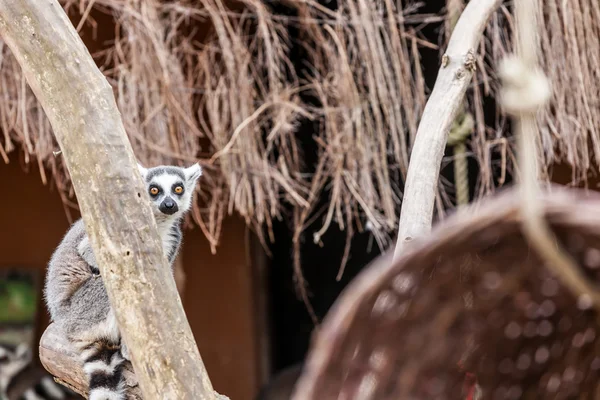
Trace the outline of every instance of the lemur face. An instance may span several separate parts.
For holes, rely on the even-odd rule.
[[[194,190],[196,183],[202,172],[201,168],[197,163],[187,168],[182,168],[174,166],[160,166],[147,169],[138,164],[139,169],[146,184],[148,195],[150,199],[154,215],[157,220],[162,220],[173,217],[178,217],[190,209]]]

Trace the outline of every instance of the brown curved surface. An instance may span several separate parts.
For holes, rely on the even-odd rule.
[[[345,290],[329,313],[313,343],[305,370],[293,398],[297,400],[360,399],[465,399],[464,385],[467,371],[477,377],[486,398],[534,398],[538,399],[585,398],[596,392],[600,366],[600,350],[598,314],[565,289],[540,262],[521,236],[517,192],[509,190],[495,198],[491,198],[450,217],[442,223],[427,237],[415,242],[392,266],[390,255],[378,259]],[[590,280],[600,281],[600,197],[596,194],[555,189],[540,201],[555,232]]]

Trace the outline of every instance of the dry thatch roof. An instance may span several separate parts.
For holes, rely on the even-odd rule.
[[[211,242],[216,247],[223,215],[236,211],[258,228],[270,227],[272,218],[281,218],[285,201],[302,211],[300,217],[305,222],[320,191],[331,181],[334,188],[331,204],[323,230],[334,220],[344,225],[364,212],[376,229],[394,230],[399,192],[397,177],[389,174],[396,164],[405,172],[410,144],[405,133],[414,134],[424,101],[424,85],[419,73],[416,35],[409,33],[402,22],[406,11],[391,2],[367,7],[359,1],[347,3],[336,12],[307,2],[290,2],[289,7],[297,12],[298,18],[283,18],[273,13],[262,1],[248,0],[230,7],[217,0],[199,3],[121,0],[63,1],[79,29],[95,22],[90,18],[94,10],[113,15],[117,26],[113,44],[94,54],[113,86],[135,153],[144,164],[190,162],[199,159],[208,169],[204,192],[208,197],[194,208],[194,218]],[[38,161],[44,182],[48,181],[43,168],[49,168],[66,205],[75,206],[67,172],[60,159],[52,154],[57,149],[50,127],[6,47],[2,50],[1,83],[5,98],[0,104],[0,117],[4,137],[2,157],[19,145]],[[313,179],[307,179],[298,140],[298,120],[324,120],[322,132],[309,132],[320,144],[319,164]],[[289,31],[291,24],[304,36],[311,71],[300,80],[289,58]],[[211,26],[211,37],[203,42],[196,41],[194,28],[205,22]],[[300,97],[310,93],[321,105],[313,107]]]
[[[600,47],[596,38],[600,32],[600,6],[597,1],[587,0],[568,4],[558,0],[535,0],[540,16],[538,30],[540,41],[540,62],[552,85],[553,93],[550,104],[540,116],[538,143],[541,155],[542,175],[549,179],[552,172],[552,166],[558,163],[568,164],[572,169],[572,183],[578,185],[586,182],[590,174],[600,166],[600,138],[598,131],[600,124],[600,85],[597,78],[600,65]],[[514,49],[509,39],[513,37],[514,21],[512,14],[512,1],[505,1],[505,5],[494,15],[488,25],[485,38],[481,45],[480,53],[485,55],[481,58],[476,82],[468,94],[470,109],[476,117],[476,130],[471,142],[475,156],[481,164],[480,181],[478,188],[478,196],[488,194],[497,183],[502,183],[506,171],[513,168],[513,142],[507,135],[507,119],[499,113],[496,121],[484,121],[483,99],[490,103],[492,98],[497,98],[498,80],[493,70],[504,55]],[[500,152],[503,163],[494,175],[494,167],[491,162],[493,152]],[[448,3],[462,3],[461,0],[448,0]]]
[[[276,12],[270,2],[245,0],[230,4],[220,0],[193,1],[123,0],[61,0],[79,29],[89,33],[102,28],[95,20],[109,14],[116,24],[114,39],[93,55],[113,86],[135,154],[145,164],[202,162],[206,170],[200,201],[194,205],[193,218],[216,250],[223,216],[236,211],[254,226],[265,242],[272,238],[271,223],[293,209],[297,240],[305,226],[319,220],[322,227],[313,239],[317,241],[333,222],[346,229],[350,238],[354,229],[370,229],[382,247],[386,247],[398,221],[398,206],[412,142],[427,97],[419,51],[423,46],[432,47],[418,32],[423,23],[439,21],[444,17],[420,14],[417,2],[394,0],[348,0],[331,10],[311,0],[286,0],[286,13]],[[546,17],[542,20],[542,56],[554,85],[554,101],[544,116],[539,140],[546,174],[554,161],[567,160],[574,168],[574,178],[585,178],[590,168],[600,166],[598,80],[600,9],[594,0],[586,0],[565,6],[559,0],[537,0]],[[15,60],[0,41],[0,157],[8,162],[8,153],[21,146],[29,159],[37,161],[44,184],[53,179],[67,208],[76,206],[66,167],[53,153],[57,148],[48,122],[26,83]],[[477,124],[469,145],[480,166],[477,195],[485,195],[501,184],[512,167],[513,152],[504,117],[484,118],[483,98],[496,96],[495,62],[512,46],[507,41],[513,21],[508,3],[492,17],[481,46],[476,80],[466,97]],[[306,164],[301,144],[311,140],[317,143],[316,166]],[[325,210],[317,209],[317,200],[326,191],[330,200]],[[439,211],[450,202],[441,184]],[[302,63],[291,52],[299,43],[302,47]],[[461,0],[448,0],[449,9],[461,9]],[[491,161],[500,155],[500,168]]]

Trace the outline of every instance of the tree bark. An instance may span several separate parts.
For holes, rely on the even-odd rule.
[[[480,40],[489,17],[499,6],[503,0],[479,0],[469,2],[459,19],[452,33],[447,50],[442,59],[442,65],[432,92],[424,110],[411,153],[401,209],[398,235],[394,258],[398,257],[406,243],[427,233],[431,229],[436,189],[438,182],[441,163],[450,129],[475,70],[475,50]]]
[[[116,104],[112,88],[99,70],[64,11],[56,0],[1,0],[0,5],[0,34],[20,64],[28,82],[50,121],[70,174],[91,243],[124,339],[130,350],[132,361],[143,397],[148,400],[215,399],[215,394],[202,361],[165,258],[142,180]]]

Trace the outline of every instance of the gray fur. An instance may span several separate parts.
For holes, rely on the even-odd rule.
[[[182,232],[179,224],[177,224],[172,226],[169,235],[173,242],[167,254],[168,261],[172,264],[174,261],[177,254],[178,254],[182,239]]]
[[[151,170],[149,170],[147,175],[146,176],[146,181],[149,183],[154,177],[164,173],[178,175],[183,181],[185,178],[185,176],[181,168],[169,166],[164,166],[162,167],[158,167],[154,168]]]
[[[85,236],[81,241],[77,247],[78,253],[84,260],[89,265],[93,268],[95,272],[98,272],[99,270],[91,245],[87,236]]]
[[[121,340],[120,334],[99,270],[94,253],[84,227],[84,222],[80,219],[72,225],[50,259],[45,283],[44,296],[51,318],[63,331],[66,336],[85,355],[84,359],[90,355],[82,349],[90,349],[89,345],[98,342],[104,342],[122,346],[121,353],[127,359],[128,353]],[[151,184],[162,188],[162,193],[158,196],[151,196],[147,193],[163,244],[163,250],[171,267],[180,249],[182,234],[180,226],[183,215],[190,209],[195,185],[201,174],[201,169],[197,164],[188,168],[165,166],[148,169],[138,167],[149,189]],[[160,212],[159,205],[168,197],[177,204],[178,211],[170,215]],[[174,187],[180,183],[185,191],[180,195],[175,194]],[[121,393],[116,393],[112,398],[120,399]],[[94,400],[91,392],[89,400]]]

